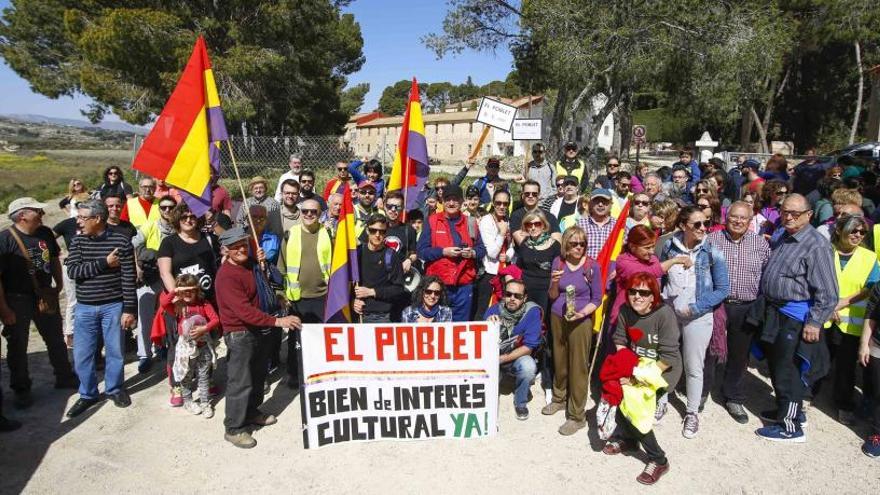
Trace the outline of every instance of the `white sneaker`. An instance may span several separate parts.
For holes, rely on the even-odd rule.
[[[191,399],[184,399],[184,409],[194,415],[202,414],[202,407],[196,402]]]
[[[211,419],[214,415],[214,410],[211,404],[209,403],[202,403],[201,405],[201,409],[202,415],[207,419]]]

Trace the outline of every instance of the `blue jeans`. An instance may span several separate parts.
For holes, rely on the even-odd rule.
[[[471,315],[471,310],[473,299],[473,284],[450,287],[446,287],[448,301],[452,311],[452,322],[465,322],[470,321]]]
[[[514,406],[518,407],[527,405],[530,385],[537,373],[537,366],[535,360],[529,355],[518,357],[514,362],[501,365],[501,371],[508,375],[515,377]]]
[[[90,305],[78,302],[75,309],[74,328],[74,347],[73,351],[76,372],[80,380],[79,393],[82,399],[97,399],[99,395],[95,367],[95,361],[99,335],[103,336],[105,352],[105,394],[113,395],[121,391],[124,379],[123,360],[123,330],[121,326],[122,301],[100,305]]]

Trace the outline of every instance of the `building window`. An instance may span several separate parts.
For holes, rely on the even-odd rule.
[[[472,144],[468,144],[467,152],[469,157],[472,152],[472,148],[473,146]]]
[[[491,145],[488,144],[487,143],[485,152],[486,156],[491,156],[492,154],[492,149]]]
[[[454,156],[454,144],[450,144],[450,155],[453,156]]]
[[[434,128],[435,130],[435,134],[438,134],[439,132],[439,124],[435,124]]]
[[[579,126],[575,128],[575,134],[576,136],[575,141],[579,142],[583,140],[583,128]]]
[[[437,144],[434,144],[433,149],[433,154],[436,156],[438,153],[438,148]]]
[[[610,134],[610,126],[604,126],[603,129],[603,135],[605,136],[609,136]]]
[[[473,134],[473,123],[469,123],[469,134]]]
[[[455,124],[453,123],[451,124],[450,125],[450,133],[453,134],[454,134],[454,126]]]
[[[367,153],[370,153],[371,149],[370,151],[371,145],[369,144],[367,144]]]
[[[371,134],[371,130],[373,129],[369,128],[368,128],[367,132],[368,130],[367,135],[370,136]]]

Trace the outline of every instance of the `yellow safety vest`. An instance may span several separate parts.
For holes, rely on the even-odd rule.
[[[144,223],[139,229],[144,238],[145,246],[148,249],[158,251],[163,237],[158,220],[154,221],[149,221]],[[153,210],[158,209],[155,206]]]
[[[880,223],[873,225],[873,238],[874,250],[877,257],[878,261],[880,261]]]
[[[556,176],[558,177],[570,175],[577,177],[579,182],[579,187],[583,182],[586,169],[586,164],[581,160],[577,160],[579,166],[569,172],[562,164],[562,161],[557,161],[555,166],[556,168]]]
[[[298,301],[302,295],[299,280],[302,240],[302,226],[296,226],[290,229],[285,253],[286,269],[285,277],[286,281],[286,298],[290,301]],[[332,242],[329,234],[325,228],[319,228],[317,247],[319,264],[325,281],[329,280],[332,255]]]
[[[151,208],[149,214],[147,214],[137,197],[129,199],[126,202],[129,221],[135,228],[139,228],[148,222],[155,222],[159,220],[160,216],[158,204],[158,200],[154,200]]]
[[[834,264],[839,287],[839,297],[849,297],[861,291],[865,288],[868,277],[877,262],[876,255],[866,248],[857,247],[844,269],[840,270],[840,258],[838,252],[834,250]],[[843,333],[856,336],[861,336],[865,317],[868,299],[866,298],[846,307],[838,312],[840,319],[838,326]],[[823,327],[829,328],[833,322],[828,321]]]

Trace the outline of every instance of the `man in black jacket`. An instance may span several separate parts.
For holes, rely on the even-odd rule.
[[[404,296],[404,277],[401,262],[393,249],[386,247],[385,243],[388,227],[388,220],[382,214],[372,214],[366,222],[367,242],[358,247],[359,272],[361,280],[355,291],[354,311],[363,316],[363,323],[386,323],[391,321],[391,312]]]

